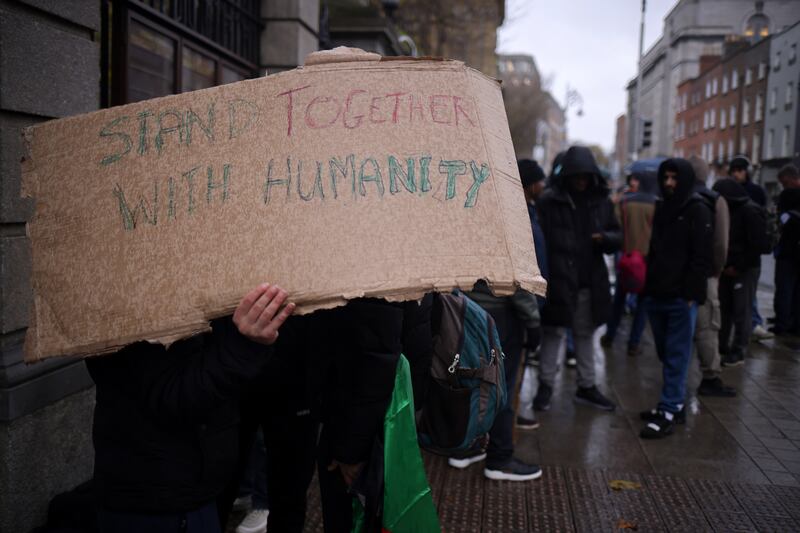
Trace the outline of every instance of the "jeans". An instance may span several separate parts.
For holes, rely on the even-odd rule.
[[[593,337],[595,329],[591,309],[591,293],[589,289],[580,289],[578,294],[577,305],[573,321],[572,334],[574,339],[575,353],[577,364],[577,383],[580,388],[589,388],[595,386],[595,366]],[[543,326],[543,335],[540,354],[539,378],[540,382],[552,387],[560,365],[562,346],[568,335],[568,328],[552,326]]]
[[[606,334],[609,339],[613,341],[622,318],[626,304],[628,293],[624,292],[618,279],[616,286],[612,308],[611,317],[607,324],[607,330]],[[637,300],[634,310],[633,317],[628,342],[628,347],[637,347],[640,341],[646,324],[646,312],[643,305]]]
[[[646,298],[646,305],[658,357],[662,363],[662,389],[658,408],[671,413],[678,413],[685,404],[687,378],[697,315],[697,305],[694,301],[691,305],[681,298]]]
[[[752,307],[752,286],[755,280],[755,269],[743,271],[737,276],[722,275],[719,284],[719,294],[721,313],[721,326],[719,334],[719,348],[721,353],[725,354],[729,353],[739,356],[746,355],[752,329],[752,321],[751,317]]]
[[[490,438],[487,450],[487,467],[499,467],[505,464],[512,456],[514,451],[513,438],[513,429],[515,416],[514,407],[516,391],[516,381],[521,366],[523,346],[523,325],[510,305],[504,307],[500,310],[493,310],[491,314],[495,321],[498,333],[505,356],[504,367],[507,395],[507,402],[503,409],[498,412],[490,432]]]
[[[774,294],[775,328],[778,332],[793,331],[800,334],[800,266],[795,260],[777,259],[775,263],[775,290]]]
[[[266,469],[266,461],[265,446],[262,428],[259,428],[256,433],[255,439],[246,470],[240,488],[240,495],[250,495],[253,509],[268,509],[267,492]]]

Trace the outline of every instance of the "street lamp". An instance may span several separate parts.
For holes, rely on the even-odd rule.
[[[576,114],[579,117],[583,116],[583,101],[582,97],[576,89],[571,88],[567,84],[565,103],[565,115],[570,107],[571,106],[577,106],[578,108]]]

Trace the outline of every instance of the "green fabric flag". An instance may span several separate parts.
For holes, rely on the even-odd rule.
[[[416,430],[410,369],[407,359],[401,355],[397,368],[394,388],[391,400],[384,419],[384,485],[382,525],[384,533],[442,533],[419,449]],[[353,498],[353,533],[362,533],[364,525],[364,510],[359,501]]]

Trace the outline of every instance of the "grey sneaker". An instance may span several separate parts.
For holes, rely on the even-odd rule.
[[[526,430],[530,430],[538,428],[540,424],[533,414],[531,418],[520,416],[516,416],[516,427],[520,429]]]
[[[484,476],[489,479],[494,480],[519,481],[525,481],[537,479],[541,477],[542,471],[540,467],[536,465],[530,465],[511,457],[505,464],[488,466],[484,470]]]

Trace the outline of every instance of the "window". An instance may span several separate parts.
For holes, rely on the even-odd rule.
[[[741,138],[739,153],[746,156],[747,154],[747,139],[744,137]]]
[[[773,59],[772,70],[777,72],[780,68],[781,64],[781,52],[777,51]]]
[[[761,94],[757,94],[756,97],[755,104],[754,117],[754,121],[757,122],[762,119],[763,111],[763,98]]]
[[[738,74],[736,69],[734,69],[731,74],[731,89],[734,90],[738,88]]]
[[[748,67],[745,72],[745,85],[747,86],[751,85],[752,81],[752,69]]]
[[[769,160],[773,158],[774,134],[774,130],[770,129],[768,132],[766,145],[765,148],[765,159]]]
[[[759,163],[760,139],[758,133],[754,133],[752,141],[752,162],[754,165]]]
[[[716,95],[718,92],[718,79],[716,78],[714,78],[712,82],[712,95]]]
[[[710,128],[714,128],[716,124],[716,109],[711,109],[710,112]]]
[[[724,160],[724,144],[721,140],[718,145],[718,157],[720,160]]]
[[[777,88],[773,88],[771,92],[770,91],[770,96],[769,109],[774,112],[777,106]]]
[[[742,115],[741,123],[744,127],[749,124],[749,118],[750,106],[749,99],[745,98],[743,102]]]
[[[133,19],[130,23],[129,31],[128,60],[128,103],[176,93],[176,88],[174,67],[176,44],[175,40]]]
[[[758,68],[758,78],[759,80],[763,80],[765,78],[766,74],[766,68],[767,66],[765,62],[760,62]]]
[[[722,94],[727,94],[728,90],[728,78],[727,74],[723,75],[722,82]]]
[[[719,123],[720,129],[724,129],[727,127],[726,118],[727,117],[725,108],[721,108],[720,111],[720,119]]]
[[[705,87],[705,97],[706,99],[710,98],[711,94],[711,82],[709,81],[707,81]]]
[[[734,143],[733,139],[729,139],[727,152],[729,157],[733,159],[734,153]]]
[[[790,129],[788,125],[784,126],[783,133],[781,152],[781,157],[788,157],[790,154],[789,149],[790,133]]]
[[[687,95],[685,92],[682,96],[682,107],[685,111],[687,108]]]
[[[733,105],[730,107],[729,116],[729,122],[730,126],[735,126],[736,124],[736,107],[737,106]]]
[[[709,141],[708,146],[708,158],[711,162],[714,158],[714,143]]]
[[[795,62],[797,54],[797,43],[792,43],[790,49],[788,59],[788,64],[792,64]]]
[[[703,129],[706,130],[709,128],[710,119],[709,118],[709,112],[705,111],[703,115]]]
[[[787,108],[791,106],[793,102],[794,84],[793,82],[789,82],[787,85],[785,100],[785,105]]]

